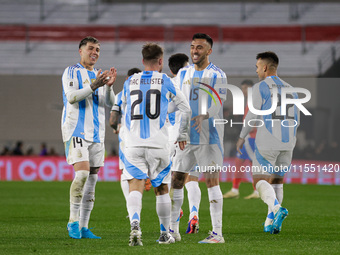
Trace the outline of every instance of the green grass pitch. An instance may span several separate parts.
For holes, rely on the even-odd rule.
[[[205,184],[201,182],[202,198],[200,212],[200,230],[198,234],[190,235],[185,234],[188,216],[188,205],[186,197],[183,207],[184,215],[181,221],[180,230],[182,237],[182,241],[171,245],[159,245],[156,241],[159,236],[159,225],[155,207],[155,197],[152,191],[144,192],[141,227],[143,234],[143,247],[129,247],[128,242],[130,229],[124,199],[118,182],[99,182],[97,186],[95,207],[91,216],[90,227],[95,227],[92,231],[97,235],[101,236],[103,240],[74,240],[69,238],[66,229],[69,211],[69,182],[0,182],[0,189],[1,202],[0,211],[0,254],[152,254],[339,254],[340,248],[340,186],[294,185],[284,185],[284,200],[283,205],[289,209],[289,215],[283,225],[281,234],[273,235],[263,232],[262,224],[266,216],[267,208],[260,199],[244,201],[243,197],[252,191],[251,184],[240,184],[241,198],[232,200],[224,200],[223,221],[223,232],[226,244],[198,244],[197,242],[208,236],[208,232],[211,228],[207,190]],[[222,193],[230,189],[231,183],[221,183]]]

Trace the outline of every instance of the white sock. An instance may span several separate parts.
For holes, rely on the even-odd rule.
[[[233,188],[230,190],[235,193],[239,194],[239,189]]]
[[[170,216],[171,206],[171,200],[168,192],[167,194],[156,196],[156,209],[159,219],[160,224],[160,228],[162,235],[163,233],[167,234],[169,231]]]
[[[283,184],[271,184],[275,192],[276,196],[277,199],[280,204],[282,204],[283,200]]]
[[[265,226],[272,225],[274,217],[274,214],[271,210],[269,206],[268,207],[268,211],[267,216],[265,222]]]
[[[79,216],[80,222],[80,229],[84,228],[82,227],[88,228],[89,218],[90,220],[90,215],[94,206],[95,196],[95,189],[98,178],[98,174],[90,174],[85,184],[83,199],[82,200],[80,210],[80,218]]]
[[[187,190],[187,194],[189,203],[189,208],[190,212],[189,219],[190,220],[195,216],[197,216],[198,219],[198,215],[201,198],[201,190],[200,190],[198,182],[194,181],[191,181],[187,183],[186,182],[185,186]]]
[[[260,180],[256,185],[256,190],[258,191],[261,198],[269,207],[271,211],[275,214],[278,210],[280,208],[280,204],[276,198],[275,192],[273,188],[268,182],[264,180]]]
[[[127,199],[127,208],[129,215],[130,223],[134,222],[132,221],[136,221],[140,222],[140,215],[142,207],[142,193],[141,193],[138,191],[131,191],[128,196]]]
[[[208,195],[210,204],[210,212],[213,230],[213,232],[217,233],[218,235],[222,235],[222,220],[223,202],[223,198],[221,190],[219,185],[207,189],[209,190],[208,191]]]
[[[121,178],[120,182],[122,191],[125,198],[126,201],[129,194],[129,184],[128,180],[122,180]]]
[[[71,185],[70,190],[70,213],[69,222],[72,222],[79,221],[79,212],[83,195],[83,190],[87,179],[89,175],[89,171],[85,170],[80,170],[75,172],[75,176]]]
[[[171,212],[170,229],[174,231],[175,233],[179,233],[179,230],[180,210],[182,206],[184,198],[184,190],[183,188],[181,189],[173,189],[173,194]]]

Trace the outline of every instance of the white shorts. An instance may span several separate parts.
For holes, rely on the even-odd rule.
[[[170,154],[171,160],[172,160],[176,153],[176,148],[178,147],[178,143],[175,144],[176,141],[169,141]]]
[[[179,147],[177,143],[175,145],[174,142],[170,142],[169,145],[171,152],[171,160],[173,163],[173,159],[176,154],[176,153],[177,147],[179,151]],[[194,176],[198,178],[200,174],[200,172],[198,171],[196,171],[196,167],[195,166],[190,170],[189,175]],[[174,164],[172,164],[171,169],[171,171],[174,171]]]
[[[194,168],[190,170],[189,175],[192,176],[199,178],[200,174],[200,172],[196,170],[196,165]]]
[[[253,175],[268,175],[275,174],[279,176],[283,177],[286,172],[288,172],[291,164],[293,151],[291,150],[287,151],[265,150],[259,150],[256,148],[253,162],[252,167],[252,171]]]
[[[88,141],[78,137],[71,137],[71,139],[64,143],[65,149],[65,153],[68,164],[72,165],[78,162],[88,161],[91,167],[100,167],[104,166],[104,158],[105,150],[104,143],[96,143]]]
[[[194,169],[198,172],[210,172],[209,168],[219,169],[218,168],[222,169],[223,165],[223,154],[221,150],[217,144],[213,144],[193,145],[190,144],[185,147],[183,151],[176,147],[176,154],[173,159],[174,159],[173,163],[174,163],[173,171],[176,171],[185,173],[189,173]]]
[[[137,147],[136,147],[129,147],[125,149],[125,166],[122,178],[127,180],[136,179],[150,179],[153,187],[158,187],[163,183],[168,185],[171,181],[171,174],[170,170],[171,166],[170,155],[170,151],[168,147],[164,148]]]

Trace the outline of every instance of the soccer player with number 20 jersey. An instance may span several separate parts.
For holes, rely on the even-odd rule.
[[[160,224],[160,231],[159,244],[167,244],[176,242],[169,232],[171,202],[168,190],[168,183],[170,183],[170,169],[171,165],[170,156],[170,152],[168,144],[168,129],[166,122],[170,98],[181,112],[182,119],[177,140],[180,148],[184,149],[188,135],[189,119],[191,111],[189,106],[183,94],[165,73],[161,73],[163,65],[163,50],[158,44],[150,43],[143,46],[142,54],[145,71],[131,76],[124,84],[121,101],[125,106],[125,115],[123,116],[125,125],[124,137],[125,143],[125,157],[123,174],[123,178],[129,180],[130,191],[127,200],[127,207],[129,215],[131,227],[129,246],[142,246],[140,223],[141,218],[142,198],[144,187],[145,179],[149,178],[155,191],[156,197],[156,208]]]

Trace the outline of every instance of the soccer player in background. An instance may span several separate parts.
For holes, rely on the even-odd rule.
[[[201,196],[201,191],[198,184],[199,172],[195,170],[195,166],[189,173],[187,177],[185,182],[185,186],[187,190],[187,194],[189,205],[189,211],[190,209],[189,218],[190,223],[186,232],[187,233],[197,233],[199,228],[198,221],[198,213],[200,204]],[[171,154],[174,156],[175,152],[176,144],[175,144],[180,122],[180,113],[181,112],[177,111],[169,114],[169,121],[171,125],[169,128],[169,141],[171,150]],[[178,53],[171,56],[168,61],[168,65],[173,76],[176,77],[179,70],[189,64],[189,58],[186,54]],[[181,239],[180,233],[176,233],[171,229],[169,230],[176,241],[180,241]],[[178,221],[183,213],[181,210]],[[171,169],[173,171],[173,164]],[[171,194],[171,199],[173,194]]]
[[[89,230],[88,226],[90,215],[94,205],[95,197],[95,188],[97,181],[99,168],[104,165],[104,154],[105,150],[104,145],[105,123],[105,103],[111,107],[114,100],[114,94],[111,88],[116,79],[116,69],[113,67],[103,72],[94,68],[100,54],[100,43],[96,38],[89,36],[80,41],[79,48],[80,62],[72,66],[67,67],[64,72],[62,77],[63,93],[63,100],[64,106],[62,116],[62,135],[65,148],[65,153],[68,164],[73,165],[75,172],[75,176],[70,188],[70,215],[67,229],[71,238],[80,239],[80,238],[101,239]]]
[[[122,93],[122,91],[116,95],[115,101],[115,105],[113,105],[111,110],[110,117],[110,125],[113,129],[113,133],[118,134],[119,146],[119,168],[123,175],[124,163],[124,146],[125,148],[124,139],[124,120],[125,119],[121,118],[121,122],[119,125],[118,123],[121,116],[124,115],[124,111],[125,107],[122,103],[121,99]],[[122,177],[120,181],[121,185],[121,188],[126,201],[129,192],[129,187],[128,180],[123,180]],[[142,71],[138,68],[131,68],[130,70],[129,68],[127,75],[126,80],[133,74],[141,72]]]
[[[142,201],[145,179],[149,178],[154,188],[156,196],[156,210],[159,218],[160,230],[159,244],[167,244],[176,242],[169,232],[171,201],[168,189],[168,183],[170,183],[170,169],[171,165],[170,158],[170,150],[168,144],[169,137],[166,122],[169,100],[173,101],[181,113],[181,123],[177,140],[180,148],[184,150],[188,134],[190,113],[191,114],[190,108],[182,92],[175,86],[167,75],[161,72],[163,67],[163,50],[159,45],[152,43],[144,45],[142,50],[143,64],[145,67],[145,71],[131,76],[124,84],[122,95],[122,103],[126,105],[125,116],[125,132],[124,136],[125,142],[125,167],[123,171],[123,178],[129,180],[129,188],[130,192],[127,198],[127,206],[131,228],[129,246],[139,246],[143,245],[141,239],[142,232],[140,228]]]
[[[232,189],[223,195],[223,198],[239,198],[239,187],[241,182],[244,175],[241,171],[241,167],[245,165],[247,159],[252,162],[254,154],[254,149],[256,132],[256,128],[253,128],[252,130],[245,139],[245,144],[241,150],[242,154],[237,152],[235,163],[236,167],[236,171],[234,174],[232,182]],[[245,98],[245,102],[247,102],[248,92],[248,88],[252,87],[254,84],[252,80],[244,80],[241,84],[241,88]],[[259,195],[254,185],[253,184],[254,192],[244,198],[247,199],[259,198]],[[243,121],[249,109],[247,105],[246,106]]]
[[[173,203],[171,214],[171,228],[176,234],[179,233],[179,223],[178,218],[181,207],[183,203],[183,187],[189,171],[197,165],[196,170],[203,169],[207,186],[210,205],[210,213],[213,228],[208,237],[199,243],[225,243],[224,239],[222,235],[222,220],[223,202],[222,193],[219,184],[219,173],[217,168],[223,166],[223,125],[212,126],[214,118],[222,119],[223,104],[222,103],[226,98],[226,89],[227,79],[225,73],[219,68],[209,61],[209,56],[212,52],[213,40],[209,35],[198,33],[193,35],[190,52],[193,64],[180,70],[176,77],[176,81],[190,105],[192,112],[190,134],[190,144],[182,151],[177,149],[174,159],[174,170],[172,175]],[[188,227],[197,219],[193,218],[188,223]]]
[[[293,150],[296,143],[296,132],[300,120],[298,108],[293,105],[287,105],[287,112],[285,116],[281,116],[281,93],[283,89],[293,87],[277,76],[277,70],[279,62],[278,56],[273,52],[261,52],[256,57],[256,71],[260,81],[253,86],[252,97],[253,106],[255,110],[271,110],[277,96],[277,104],[275,110],[272,114],[264,115],[257,115],[250,110],[248,112],[245,119],[245,125],[242,129],[240,136],[236,146],[240,154],[246,137],[252,129],[247,123],[251,120],[257,119],[266,124],[258,127],[255,142],[255,156],[253,160],[253,180],[257,190],[261,198],[268,206],[268,212],[264,227],[264,231],[272,234],[276,234],[280,232],[282,223],[288,214],[288,210],[281,206],[283,199],[283,178],[291,163]],[[289,97],[297,99],[298,97],[297,93],[290,93]]]

